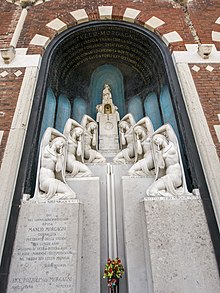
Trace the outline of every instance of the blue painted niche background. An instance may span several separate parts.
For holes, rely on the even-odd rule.
[[[102,94],[103,88],[106,83],[110,85],[114,104],[117,106],[121,118],[128,113],[132,113],[137,123],[143,116],[148,116],[151,120],[155,130],[165,123],[170,123],[179,139],[179,136],[177,124],[172,104],[172,100],[168,86],[164,85],[157,93],[153,91],[144,96],[139,94],[129,98],[125,98],[124,80],[123,75],[117,67],[110,64],[106,64],[98,67],[94,70],[91,76],[88,92],[88,97],[76,96],[78,97],[69,97],[63,94],[59,94],[56,98],[52,89],[48,87],[41,132],[41,137],[47,127],[54,127],[61,132],[63,132],[64,126],[68,118],[72,118],[80,123],[84,114],[90,114],[95,120],[96,116],[96,106],[102,102]]]
[[[124,84],[123,77],[121,72],[118,68],[114,66],[109,64],[105,64],[97,68],[93,73],[91,77],[90,87],[89,89],[91,116],[94,117],[96,116],[96,105],[101,104],[102,100],[102,93],[104,84],[109,84],[111,88],[112,96],[114,104],[118,107],[118,110],[121,118],[125,115],[125,107],[124,88]]]

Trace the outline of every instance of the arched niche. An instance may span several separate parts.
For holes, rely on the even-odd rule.
[[[179,134],[179,140],[182,147],[182,153],[185,163],[185,168],[188,172],[188,190],[199,187],[206,211],[208,223],[214,239],[217,228],[210,202],[209,195],[202,167],[199,158],[186,109],[169,50],[159,37],[147,30],[134,24],[118,21],[94,21],[78,25],[67,30],[55,37],[47,47],[42,60],[31,113],[15,190],[6,240],[5,251],[6,251],[2,266],[9,270],[9,263],[16,224],[21,198],[25,194],[33,195],[35,187],[38,156],[38,147],[40,139],[40,134],[45,129],[46,125],[50,126],[54,125],[58,107],[57,102],[60,95],[64,95],[68,100],[67,104],[74,106],[74,99],[79,99],[80,106],[84,104],[82,112],[90,105],[90,90],[91,78],[96,69],[107,64],[118,68],[123,76],[125,114],[128,110],[129,100],[136,96],[140,97],[145,114],[151,117],[158,115],[162,116],[161,106],[153,114],[149,107],[155,108],[156,98],[159,106],[159,100],[161,89],[169,87],[169,101],[172,105],[173,114]],[[77,118],[72,107],[72,118]],[[149,96],[154,93],[153,97]]]
[[[198,179],[195,170],[195,164],[192,163],[194,154],[197,154],[189,121],[169,50],[159,37],[147,30],[134,24],[118,21],[93,21],[95,22],[81,24],[65,31],[56,37],[48,46],[43,57],[32,110],[23,157],[23,161],[28,162],[22,176],[25,181],[23,192],[33,195],[37,162],[37,146],[42,125],[42,118],[45,106],[47,88],[51,88],[57,99],[61,94],[68,98],[69,103],[73,108],[75,97],[84,103],[83,109],[94,118],[94,106],[101,98],[101,89],[104,84],[109,82],[112,89],[113,101],[117,107],[117,101],[122,114],[127,113],[133,97],[137,97],[140,109],[137,113],[138,118],[149,112],[148,106],[144,99],[152,93],[156,93],[158,98],[162,88],[169,87],[170,99],[173,109],[173,118],[176,122],[186,168],[190,175],[189,190],[197,186]],[[77,120],[75,113],[72,107],[71,114],[72,118]],[[188,150],[188,141],[195,146]],[[156,113],[162,114],[161,109],[157,109]],[[33,147],[29,148],[30,142]]]
[[[167,85],[166,85],[162,87],[159,100],[162,114],[163,119],[163,123],[170,123],[170,124],[173,128],[177,136],[179,137],[179,133],[175,117],[174,111],[170,94],[169,89]]]
[[[61,94],[58,98],[58,104],[56,114],[55,128],[62,133],[63,132],[66,121],[70,118],[71,112],[71,105],[69,100],[67,96]]]
[[[102,94],[103,86],[105,83],[109,84],[114,101],[115,104],[118,108],[121,117],[125,115],[124,89],[123,78],[123,76],[120,70],[115,66],[109,64],[105,64],[101,66],[100,66],[92,73],[91,80],[89,88],[89,97],[91,112],[91,116],[95,117],[96,115],[96,105],[101,104],[102,102]]]
[[[50,88],[48,88],[46,94],[46,98],[44,110],[44,114],[43,116],[41,128],[40,139],[41,139],[45,131],[48,127],[54,127],[55,116],[56,104],[56,98],[52,89]]]
[[[80,123],[83,117],[83,115],[87,114],[88,113],[87,110],[87,105],[84,99],[82,98],[76,97],[76,99],[75,97],[73,101],[72,112],[71,117],[73,117],[76,121]]]
[[[135,120],[135,121],[139,121],[140,119],[144,117],[142,101],[140,96],[135,96],[131,98],[128,102],[128,112],[132,114]]]
[[[151,119],[154,129],[156,129],[160,127],[163,123],[163,121],[161,115],[160,107],[156,93],[152,92],[153,93],[149,93],[144,100],[144,110],[145,116],[147,116]]]

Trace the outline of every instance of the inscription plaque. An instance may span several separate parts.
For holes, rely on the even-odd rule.
[[[22,205],[19,217],[17,230],[9,276],[7,292],[24,292],[28,293],[43,292],[47,293],[70,292],[79,292],[80,282],[81,243],[82,239],[81,230],[82,232],[82,223],[83,213],[82,204],[77,200],[67,202],[45,203],[26,202]]]

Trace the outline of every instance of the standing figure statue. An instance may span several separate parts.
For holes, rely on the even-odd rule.
[[[92,173],[89,169],[84,163],[84,129],[79,123],[72,119],[68,119],[64,128],[64,134],[67,139],[68,143],[67,150],[67,154],[66,171],[71,173],[72,176],[83,177],[91,176],[93,174]]]
[[[67,142],[65,136],[55,129],[50,127],[46,129],[41,142],[39,160],[38,167],[37,184],[35,194],[33,200],[40,201],[61,200],[72,199],[76,198],[76,194],[67,184],[64,177],[65,173],[66,159],[66,152]]]
[[[149,196],[175,196],[185,194],[189,194],[187,190],[181,159],[178,143],[176,136],[172,128],[169,124],[167,124],[162,126],[153,133],[152,138],[152,145],[154,160],[155,169],[156,175],[154,183],[147,189],[146,194]]]
[[[112,98],[111,89],[109,85],[107,84],[105,84],[103,90],[103,99],[102,103],[105,104],[107,103],[112,104]]]
[[[85,131],[85,140],[84,159],[85,157],[87,163],[101,163],[106,162],[106,160],[102,154],[97,151],[98,145],[98,125],[96,121],[94,119],[87,115],[84,115],[82,119],[82,120],[81,124]]]
[[[114,114],[116,111],[118,116],[119,116],[119,112],[118,114],[117,109],[118,109],[113,103],[111,89],[109,85],[107,84],[105,84],[103,88],[102,95],[102,104],[98,104],[96,107],[98,118],[97,116],[97,121],[99,121],[99,119],[100,113],[105,114]]]
[[[149,117],[144,117],[138,122],[134,125],[134,134],[135,158],[135,162],[136,162],[128,171],[129,175],[134,176],[145,176],[154,174],[154,164],[151,145],[151,141],[150,138],[154,131],[152,123]]]
[[[132,115],[132,114],[129,113],[122,118],[119,123],[119,127],[120,145],[122,150],[114,157],[113,162],[116,163],[120,163],[122,164],[134,162],[135,158],[134,144],[133,127],[135,125],[135,121]]]

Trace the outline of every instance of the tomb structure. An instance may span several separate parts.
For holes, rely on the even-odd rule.
[[[207,225],[204,221],[204,213],[199,194],[188,192],[180,149],[177,137],[171,125],[166,123],[154,131],[150,117],[145,117],[136,122],[131,113],[126,114],[119,122],[119,114],[112,98],[110,86],[106,83],[103,89],[102,104],[97,106],[97,122],[90,116],[84,115],[81,124],[70,118],[66,122],[63,134],[53,128],[47,128],[43,136],[40,146],[35,196],[31,199],[24,197],[21,208],[10,270],[7,293],[31,292],[36,293],[40,290],[49,293],[68,292],[101,293],[107,285],[102,277],[106,259],[120,257],[126,268],[125,278],[120,281],[120,293],[148,292],[167,292],[208,292],[217,293],[220,286],[216,261],[210,250],[210,238]],[[212,271],[208,279],[204,280],[207,271]],[[198,238],[201,233],[203,236],[198,245]],[[182,222],[186,228],[182,232]],[[185,248],[180,251],[178,245]],[[204,260],[199,259],[202,253]],[[192,278],[198,280],[192,283]],[[181,291],[184,286],[187,291]],[[190,257],[194,258],[193,264]]]

